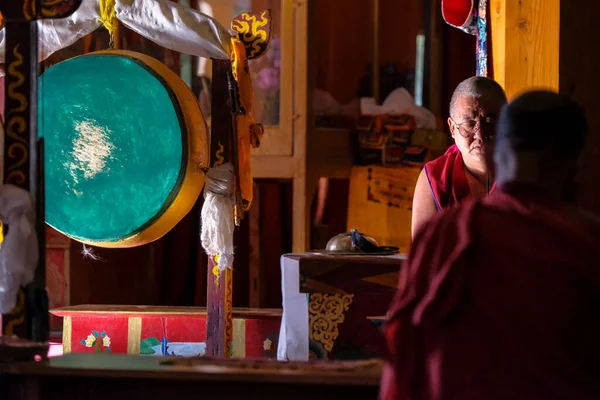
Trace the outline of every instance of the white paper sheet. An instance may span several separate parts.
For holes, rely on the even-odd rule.
[[[9,226],[8,232],[5,237],[0,250],[0,313],[4,314],[9,312],[15,307],[19,288],[32,282],[38,262],[38,245],[35,227],[33,202],[29,192],[12,185],[0,185],[0,219]]]
[[[299,289],[300,283],[299,260],[283,255],[281,261],[283,312],[278,345],[277,359],[281,361],[308,361],[309,357],[309,322],[308,301],[306,293],[301,293]]]

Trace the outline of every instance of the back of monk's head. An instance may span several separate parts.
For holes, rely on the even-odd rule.
[[[576,103],[566,96],[554,92],[537,90],[522,94],[503,108],[498,123],[495,140],[494,160],[496,169],[496,178],[499,185],[508,182],[534,183],[549,188],[554,185],[556,190],[561,190],[561,186],[570,184],[576,172],[577,162],[586,142],[588,126],[584,112]]]

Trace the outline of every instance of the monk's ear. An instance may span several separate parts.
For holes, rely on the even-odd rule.
[[[455,127],[454,121],[449,116],[448,120],[447,120],[451,135],[454,139],[455,136],[454,131],[455,131],[454,127]]]

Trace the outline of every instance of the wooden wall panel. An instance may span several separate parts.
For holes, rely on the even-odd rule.
[[[600,18],[600,2],[593,0],[563,0],[560,5],[561,12],[560,19],[560,76],[559,83],[560,91],[571,96],[584,107],[590,124],[590,135],[586,150],[582,185],[580,196],[581,206],[600,214],[600,155],[600,114],[597,110],[600,106],[600,101],[598,96],[600,92],[600,55],[596,49],[600,49],[600,36],[598,32],[598,22]]]
[[[137,305],[150,304],[154,303],[153,292],[153,274],[149,267],[153,264],[152,255],[147,246],[130,249],[94,249],[95,253],[103,259],[98,261],[82,256],[82,245],[78,243],[73,243],[70,250],[71,266],[71,304],[128,304]]]
[[[416,37],[424,27],[424,8],[423,1],[405,0],[380,0],[380,6],[381,10],[380,19],[380,61],[382,64],[391,63],[396,64],[400,71],[414,69],[416,60]],[[363,1],[360,3],[370,3],[373,1]]]
[[[260,203],[260,223],[261,235],[260,242],[261,282],[264,292],[261,297],[261,307],[281,308],[281,282],[280,259],[281,255],[292,251],[291,230],[291,211],[292,207],[291,182],[275,180],[258,180]]]
[[[596,111],[599,105],[598,94],[600,90],[600,57],[595,49],[600,48],[600,37],[597,33],[597,24],[600,17],[600,3],[593,0],[492,0],[491,5],[495,75],[500,83],[504,85],[510,98],[521,91],[535,87],[543,87],[555,89],[571,96],[584,107],[590,124],[590,137],[586,148],[579,199],[582,207],[600,214],[600,187],[596,184],[600,179],[600,116]]]
[[[449,116],[449,104],[453,93],[457,85],[464,80],[476,74],[476,41],[475,36],[467,34],[459,30],[444,23],[443,30],[443,51],[442,86],[437,89],[441,91],[441,104],[440,106],[442,123],[444,130],[448,131],[448,126],[446,121]]]
[[[316,87],[331,93],[338,102],[346,104],[356,97],[361,78],[365,75],[372,60],[373,24],[373,0],[317,0],[315,6],[315,26],[316,44],[315,53],[317,69]],[[395,63],[400,71],[414,69],[416,54],[416,36],[424,27],[424,7],[422,1],[406,0],[380,0],[380,63]]]
[[[494,77],[505,89],[509,100],[524,90],[531,88],[546,88],[558,90],[559,78],[559,43],[560,21],[560,0],[491,0],[490,6],[491,12],[493,60]]]
[[[49,227],[46,227],[46,252],[45,256],[46,278],[46,286],[48,294],[48,305],[49,309],[66,306],[70,305],[70,248],[72,241],[68,238]],[[62,331],[62,318],[50,315],[50,332],[58,332]]]

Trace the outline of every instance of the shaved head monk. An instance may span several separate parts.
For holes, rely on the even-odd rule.
[[[493,184],[493,179],[487,168],[485,160],[485,142],[491,140],[493,136],[497,118],[503,105],[507,102],[505,92],[498,83],[491,79],[483,77],[472,77],[460,83],[453,94],[450,105],[450,116],[448,120],[450,131],[455,143],[444,155],[426,164],[418,179],[414,192],[412,214],[412,230],[413,236],[420,226],[437,212],[456,205],[466,198],[472,197],[479,198],[489,193]]]
[[[572,201],[580,155],[585,143],[587,124],[582,110],[569,99],[555,93],[536,91],[522,95],[504,109],[499,121],[494,150],[497,188],[483,200],[466,200],[458,207],[438,213],[417,232],[409,257],[400,272],[399,286],[385,329],[388,357],[381,388],[382,399],[425,399],[430,400],[467,399],[599,399],[600,393],[600,226],[597,220],[579,211]]]

